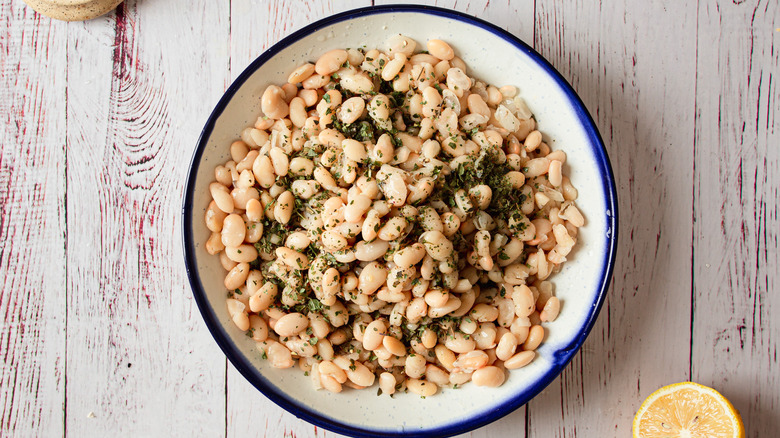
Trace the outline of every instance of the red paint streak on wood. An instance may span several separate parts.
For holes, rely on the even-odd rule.
[[[65,69],[64,42],[65,24],[42,22],[39,16],[21,2],[0,1],[0,21],[5,25],[0,37],[0,112],[3,122],[0,132],[0,288],[0,430],[0,436],[55,436],[62,433],[62,405],[64,401],[64,380],[63,375],[65,339],[63,311],[65,302],[65,224],[60,214],[64,209],[65,186],[64,169],[64,150],[65,103],[62,78],[56,73]]]
[[[140,436],[155,435],[164,430],[177,434],[213,436],[224,432],[224,364],[224,360],[202,324],[186,284],[181,259],[178,226],[183,177],[196,137],[209,109],[202,103],[219,95],[220,90],[209,92],[210,84],[225,82],[227,54],[219,55],[218,48],[227,44],[227,7],[206,0],[159,2],[127,1],[115,13],[95,22],[76,24],[69,33],[70,77],[69,92],[69,161],[84,164],[69,168],[69,222],[82,225],[68,235],[74,249],[69,256],[69,326],[74,329],[69,337],[67,432],[78,437],[113,433]],[[95,412],[97,418],[86,418],[87,412]],[[94,208],[78,208],[86,202]]]
[[[695,28],[689,25],[695,18],[695,5],[683,3],[649,5],[620,0],[603,6],[557,0],[536,1],[535,47],[569,80],[593,115],[607,146],[615,174],[620,212],[620,239],[612,286],[597,323],[572,364],[542,394],[530,402],[530,436],[629,436],[632,418],[642,399],[659,386],[688,378],[690,341],[691,249],[693,188],[693,125],[694,91],[689,85],[695,76]],[[666,47],[675,46],[675,59],[669,59]],[[585,415],[600,418],[599,422],[580,421]],[[554,414],[567,421],[550,421]],[[660,21],[652,17],[667,17]]]
[[[742,415],[748,437],[774,436],[780,424],[776,414],[780,401],[780,383],[777,354],[780,326],[771,309],[780,305],[777,290],[780,283],[780,262],[777,249],[780,238],[780,154],[777,112],[780,92],[772,82],[780,67],[776,30],[780,7],[776,1],[724,2],[709,0],[699,2],[696,136],[695,215],[694,242],[696,247],[694,300],[696,313],[691,368],[693,379],[717,389],[730,399]]]

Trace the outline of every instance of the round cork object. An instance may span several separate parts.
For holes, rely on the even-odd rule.
[[[88,20],[103,15],[117,7],[124,0],[23,0],[30,6],[39,13],[55,19],[67,21],[75,21]]]

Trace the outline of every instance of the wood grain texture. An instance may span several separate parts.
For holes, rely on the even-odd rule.
[[[54,436],[62,434],[65,375],[65,215],[65,77],[59,73],[65,69],[65,25],[42,18],[19,1],[0,1],[0,84],[0,219],[0,382],[0,436]]]
[[[0,112],[3,122],[0,135],[0,436],[197,436],[338,437],[295,418],[265,398],[230,367],[203,324],[186,281],[179,235],[179,207],[188,163],[204,121],[228,84],[262,51],[292,31],[329,14],[369,4],[370,0],[231,0],[129,0],[117,12],[91,22],[66,24],[42,18],[17,0],[0,0]],[[771,436],[779,429],[780,380],[777,376],[780,324],[770,309],[777,307],[780,183],[780,92],[777,85],[780,69],[780,8],[775,0],[665,2],[533,0],[509,1],[427,0],[423,3],[453,8],[493,22],[535,46],[575,87],[594,117],[609,150],[619,189],[621,239],[613,286],[592,335],[564,373],[526,407],[465,437],[629,437],[632,417],[642,400],[659,386],[689,378],[721,390],[743,414],[749,438]]]
[[[528,405],[530,437],[579,436],[585,437],[630,436],[633,416],[643,398],[662,385],[688,379],[690,334],[692,196],[694,83],[695,75],[696,5],[683,2],[653,2],[613,1],[601,3],[537,0],[536,48],[569,80],[593,115],[607,146],[615,174],[619,201],[620,239],[612,286],[597,323],[579,354],[559,378]],[[598,420],[582,421],[589,416]]]
[[[699,2],[699,15],[696,136],[695,213],[694,315],[691,369],[693,379],[718,389],[732,401],[743,417],[749,437],[776,436],[780,423],[780,385],[778,351],[780,335],[780,321],[775,314],[779,305],[780,267],[778,256],[780,221],[778,217],[780,192],[780,124],[777,117],[780,109],[780,60],[779,4],[775,1],[751,1],[737,2],[708,0]]]
[[[207,0],[199,1],[184,0],[161,2],[125,2],[116,13],[92,22],[74,24],[68,38],[68,125],[69,194],[68,199],[68,337],[67,434],[73,436],[156,436],[169,433],[180,436],[218,436],[225,431],[224,358],[208,334],[185,280],[179,235],[180,206],[187,166],[202,124],[228,81],[228,8]]]

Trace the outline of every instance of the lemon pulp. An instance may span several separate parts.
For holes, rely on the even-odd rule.
[[[634,422],[634,438],[641,438],[740,438],[745,436],[741,418],[730,402],[715,390],[692,382],[684,382],[661,388],[646,399],[636,416]]]

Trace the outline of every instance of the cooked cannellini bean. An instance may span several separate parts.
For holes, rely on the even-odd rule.
[[[383,394],[391,395],[395,393],[396,379],[392,373],[386,372],[382,372],[379,377],[379,385],[381,390]]]
[[[584,224],[584,219],[581,213],[577,207],[573,203],[569,202],[565,202],[561,209],[558,216],[562,219],[567,220],[571,223],[576,227],[582,227]]]
[[[526,350],[528,351],[522,351],[514,355],[510,358],[504,362],[504,366],[508,369],[517,369],[525,366],[529,364],[535,357],[536,353],[533,351]]]
[[[325,53],[318,59],[315,65],[315,70],[317,74],[324,75],[328,75],[337,71],[348,58],[348,54],[346,50],[336,49]]]
[[[514,354],[518,345],[518,341],[516,335],[510,332],[506,332],[500,339],[498,344],[496,348],[496,354],[497,358],[501,360],[506,361],[511,358]]]
[[[322,289],[323,295],[321,298],[322,301],[331,301],[330,297],[331,298],[339,292],[340,288],[340,282],[341,280],[339,271],[334,268],[330,268],[323,274],[322,281]]]
[[[252,312],[261,312],[267,309],[272,305],[278,294],[278,289],[275,283],[267,282],[251,296],[249,300],[249,307]]]
[[[543,322],[550,322],[554,321],[557,317],[559,313],[560,309],[560,300],[556,297],[550,297],[545,304],[543,309],[540,313],[540,320]]]
[[[252,170],[256,180],[261,187],[267,189],[274,185],[275,179],[274,169],[270,157],[264,155],[260,155],[255,160],[252,167]]]
[[[268,349],[267,354],[269,360],[274,368],[291,368],[294,364],[290,350],[286,347],[278,342],[274,342]]]
[[[285,315],[276,321],[276,323],[273,328],[276,333],[280,336],[293,336],[305,330],[308,326],[308,318],[304,315],[300,313],[291,313]]]
[[[484,351],[478,350],[474,350],[461,354],[453,364],[453,367],[458,371],[462,371],[471,372],[484,367],[488,365],[489,361],[489,356]]]
[[[348,380],[359,386],[366,387],[371,386],[374,382],[375,376],[362,362],[357,361],[348,364],[345,370]]]
[[[398,251],[394,254],[393,259],[395,264],[402,268],[409,268],[420,262],[424,257],[426,253],[425,247],[419,243],[415,243]]]
[[[389,244],[385,241],[380,240],[369,243],[362,241],[355,246],[355,255],[358,261],[373,261],[385,254],[389,248]]]
[[[452,243],[442,232],[433,230],[425,233],[420,237],[427,253],[435,260],[442,261],[446,260],[453,251],[453,247]]]
[[[387,81],[391,81],[399,74],[405,63],[407,58],[405,54],[401,53],[396,53],[394,57],[390,61],[386,63],[380,74],[383,80]]]
[[[530,160],[526,162],[525,167],[523,173],[526,178],[531,178],[545,174],[549,170],[550,160],[545,157],[541,157]]]
[[[343,102],[338,112],[338,119],[342,122],[348,124],[354,123],[356,121],[361,117],[365,109],[365,101],[359,97],[352,97]]]
[[[392,336],[385,336],[383,339],[383,346],[391,353],[396,356],[401,357],[406,354],[406,348],[402,342],[396,338]]]
[[[297,84],[303,81],[309,77],[315,72],[315,68],[314,64],[309,63],[305,63],[297,68],[289,75],[288,79],[288,83],[293,84]]]
[[[284,98],[284,92],[281,87],[271,85],[268,86],[263,94],[261,101],[261,109],[266,116],[273,119],[281,119],[285,117],[289,114],[289,107]]]
[[[530,329],[528,337],[523,345],[523,350],[535,350],[541,343],[545,335],[544,328],[540,325],[533,325]]]
[[[389,48],[388,52],[392,54],[400,53],[406,56],[410,56],[415,51],[417,44],[414,40],[408,37],[401,34],[396,34],[387,39],[387,44]]]
[[[422,397],[427,397],[435,395],[438,391],[438,387],[435,383],[431,382],[421,379],[409,379],[406,381],[406,385],[409,391],[413,393]]]
[[[459,97],[463,96],[464,91],[468,90],[471,86],[471,81],[469,77],[464,73],[462,69],[455,67],[448,69],[446,74],[447,78],[446,81],[447,87],[455,93]]]
[[[309,266],[309,261],[307,256],[299,252],[289,248],[283,247],[278,247],[275,252],[276,252],[276,256],[280,258],[286,265],[294,269],[307,269]]]
[[[239,263],[246,262],[246,263],[254,261],[258,257],[258,253],[253,245],[244,244],[236,247],[226,247],[225,250],[226,255],[232,260]]]
[[[246,279],[249,274],[249,264],[244,262],[243,263],[239,263],[232,269],[228,273],[225,278],[224,283],[226,289],[232,291],[238,288],[245,283]]]
[[[213,199],[206,210],[205,215],[205,222],[210,231],[218,233],[222,230],[224,220],[228,215],[223,211],[217,207],[216,203]]]
[[[373,81],[366,74],[352,74],[343,76],[340,81],[342,88],[353,93],[360,93],[365,94],[373,92]]]
[[[288,190],[279,195],[274,205],[274,218],[283,224],[287,224],[292,217],[294,209],[294,201],[295,199],[291,191]]]
[[[388,241],[394,240],[400,236],[405,229],[407,225],[407,221],[402,217],[393,217],[386,222],[384,226],[382,226],[378,232],[378,237],[383,240]]]
[[[387,276],[387,270],[384,265],[377,262],[371,262],[364,267],[360,274],[359,279],[358,287],[361,293],[368,295],[372,294],[381,287],[381,285],[385,283]]]
[[[217,182],[213,182],[215,183],[211,183],[209,187],[211,195],[217,207],[225,213],[232,213],[234,207],[233,200],[227,188],[223,185]]]
[[[372,322],[366,327],[362,342],[365,348],[369,350],[375,350],[381,346],[387,327],[383,320],[379,319]]]
[[[500,368],[495,366],[487,366],[477,370],[472,374],[471,379],[475,385],[480,386],[496,387],[500,386],[505,382],[506,378],[504,371]]]
[[[243,242],[246,235],[246,225],[240,215],[236,214],[230,214],[225,219],[223,223],[221,238],[223,244],[227,247],[237,247]]]
[[[390,128],[389,115],[390,102],[388,97],[382,94],[379,94],[372,98],[368,106],[368,113],[371,118],[375,120],[378,125],[383,128],[385,127]]]
[[[476,346],[475,341],[471,338],[461,333],[454,333],[452,336],[448,336],[445,342],[445,346],[450,350],[456,353],[466,353],[473,350]]]
[[[434,56],[439,59],[448,61],[454,58],[454,52],[450,45],[443,41],[439,39],[432,39],[427,42],[427,48],[430,54]]]

